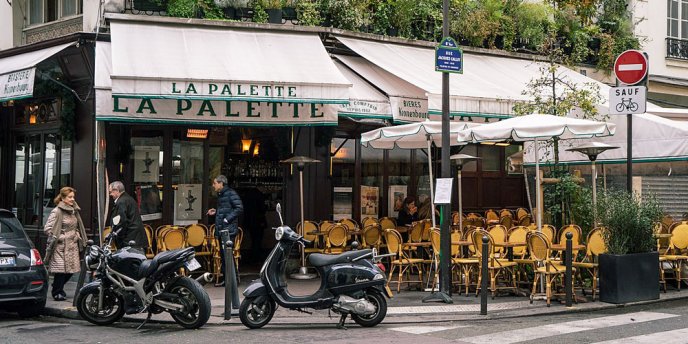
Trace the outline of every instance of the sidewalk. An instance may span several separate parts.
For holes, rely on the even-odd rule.
[[[405,291],[402,286],[402,293],[395,294],[393,298],[388,300],[388,311],[384,323],[418,323],[493,319],[579,312],[588,312],[640,304],[649,304],[688,298],[688,291],[680,292],[671,289],[666,293],[661,292],[658,300],[619,305],[587,300],[579,293],[579,303],[568,308],[557,300],[553,300],[551,307],[547,307],[544,300],[535,300],[531,305],[527,296],[498,296],[493,300],[488,296],[488,311],[486,316],[480,315],[480,298],[472,294],[468,296],[452,294],[453,304],[437,303],[423,303],[422,299],[431,293],[418,291]],[[315,311],[311,315],[278,307],[275,315],[270,324],[325,323],[337,324],[338,315],[334,313],[330,319],[327,310]],[[224,288],[215,287],[210,283],[204,286],[209,295],[212,307],[211,316],[208,325],[242,325],[236,316],[226,322],[222,315],[224,311]],[[76,283],[74,278],[65,287],[68,301],[56,302],[49,295],[45,315],[76,319],[80,319],[76,308],[72,306],[72,298],[75,292]],[[309,295],[319,287],[319,280],[303,281],[288,279],[289,289],[293,295]],[[152,316],[151,322],[174,322],[166,312]],[[257,275],[242,275],[239,290],[243,291],[250,281],[258,277]],[[146,318],[145,314],[126,315],[123,321],[141,322]]]

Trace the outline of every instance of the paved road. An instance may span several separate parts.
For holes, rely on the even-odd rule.
[[[136,330],[137,323],[126,322],[107,327],[98,327],[81,320],[71,320],[44,316],[32,319],[21,319],[9,314],[0,314],[0,343],[59,343],[63,344],[80,343],[216,343],[229,340],[233,343],[388,343],[432,344],[437,343],[554,343],[558,344],[579,343],[629,344],[638,343],[688,343],[688,299],[649,305],[618,308],[605,311],[499,319],[414,324],[386,322],[375,328],[362,328],[352,324],[348,330],[335,329],[336,318],[326,323],[320,314],[313,322],[303,323],[303,318],[298,318],[299,323],[288,323],[281,320],[279,325],[271,325],[259,330],[246,330],[236,318],[224,324],[211,324],[200,330],[184,330],[172,323],[149,323],[141,330]]]

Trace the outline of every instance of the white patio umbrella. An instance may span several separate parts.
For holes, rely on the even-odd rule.
[[[568,117],[555,116],[546,114],[532,114],[512,118],[467,129],[460,131],[457,136],[458,143],[498,142],[507,140],[520,141],[534,141],[534,147],[536,167],[536,201],[538,212],[536,219],[538,231],[542,230],[541,225],[542,202],[540,196],[538,140],[546,140],[556,137],[564,139],[609,136],[615,133],[616,125],[612,123],[594,121]]]
[[[404,149],[417,149],[428,148],[428,163],[429,171],[432,215],[435,211],[432,165],[430,151],[433,141],[437,147],[441,147],[442,135],[442,123],[439,121],[427,121],[381,128],[366,132],[361,135],[361,144],[366,147],[369,146],[379,149],[392,149],[396,147]],[[473,127],[478,125],[477,123],[465,122],[450,122],[450,141],[451,145],[457,145],[461,144],[457,140],[457,133],[461,130]],[[436,227],[435,216],[431,216],[433,227]]]

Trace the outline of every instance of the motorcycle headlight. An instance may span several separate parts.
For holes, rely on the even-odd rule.
[[[284,234],[284,230],[281,226],[277,228],[275,232],[275,239],[278,241],[280,241]]]

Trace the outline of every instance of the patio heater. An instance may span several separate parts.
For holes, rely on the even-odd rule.
[[[579,146],[566,150],[569,151],[578,152],[587,155],[591,162],[592,184],[593,192],[592,196],[593,206],[593,222],[595,226],[597,224],[596,213],[596,176],[597,178],[596,169],[596,160],[598,155],[608,150],[616,149],[620,147],[618,147],[599,142],[589,142]]]
[[[303,185],[303,171],[307,163],[315,163],[320,162],[319,160],[303,156],[294,156],[294,157],[281,161],[281,163],[290,164],[297,167],[299,174],[300,200],[300,214],[301,226],[299,232],[300,236],[304,236],[304,208]],[[290,278],[297,279],[313,279],[317,277],[317,275],[308,272],[305,262],[305,250],[303,245],[300,245],[301,257],[301,265],[298,272],[290,275]]]
[[[462,169],[465,164],[479,159],[481,158],[465,154],[455,154],[450,157],[450,159],[455,161],[457,166],[457,183],[458,195],[459,227],[462,231],[463,228],[462,209],[462,184],[461,186]]]

